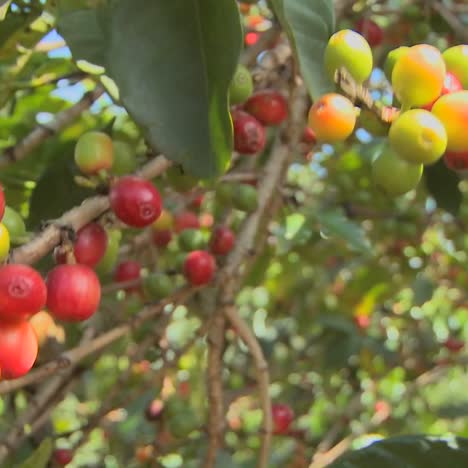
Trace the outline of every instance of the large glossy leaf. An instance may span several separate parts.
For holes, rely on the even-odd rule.
[[[170,1],[123,0],[110,9],[70,11],[60,17],[58,27],[71,49],[75,59],[84,59],[106,68],[106,72],[118,86],[122,103],[138,124],[144,129],[149,143],[163,152],[169,159],[183,164],[188,171],[201,177],[218,175],[227,167],[232,149],[232,126],[228,109],[228,88],[240,54],[242,33],[237,6],[235,0],[176,0]]]
[[[0,3],[0,21],[3,21],[5,17],[9,7],[11,0],[1,0]]]
[[[459,189],[459,179],[455,172],[448,169],[442,159],[434,165],[426,167],[424,172],[427,189],[436,202],[439,208],[443,209],[455,215],[458,213],[462,200],[462,195]]]
[[[377,442],[364,449],[346,454],[329,467],[334,468],[420,468],[439,468],[443,466],[454,468],[466,468],[468,464],[468,439],[456,437],[439,438],[428,436],[401,436]]]
[[[333,85],[324,72],[323,63],[323,57],[326,45],[335,27],[335,18],[332,0],[272,0],[275,11],[280,21],[288,34],[290,41],[294,48],[298,59],[302,74],[311,97],[315,100],[321,95],[333,89]]]

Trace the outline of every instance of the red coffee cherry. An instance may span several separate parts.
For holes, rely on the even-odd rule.
[[[215,259],[210,253],[200,250],[190,252],[187,256],[184,263],[184,274],[189,283],[194,286],[200,286],[209,283],[213,278],[216,267]]]
[[[186,229],[200,229],[200,224],[198,216],[194,213],[189,211],[184,211],[179,213],[174,216],[174,228],[176,233],[179,233]]]
[[[262,124],[268,126],[273,126],[278,125],[286,119],[288,115],[288,103],[282,94],[275,90],[263,90],[257,92],[250,97],[245,104],[244,109],[246,111],[258,120]]]
[[[145,227],[150,225],[160,216],[162,209],[162,203],[160,195],[158,191],[151,182],[136,176],[124,176],[117,181],[112,187],[109,195],[111,208],[117,217],[126,224],[133,227]]]
[[[447,71],[446,73],[443,86],[439,97],[444,95],[463,90],[463,87],[459,79],[453,74]],[[421,107],[424,109],[430,111],[438,98],[427,105]]]
[[[32,327],[27,320],[8,323],[4,322],[0,324],[0,366],[2,378],[11,379],[18,378],[29,372],[37,358],[38,346],[37,338]]]
[[[77,238],[74,247],[74,254],[77,263],[86,265],[93,268],[101,259],[103,257],[107,247],[108,239],[107,234],[103,227],[96,223],[90,223],[80,229],[77,233]]]
[[[362,18],[357,21],[355,30],[365,37],[371,47],[375,47],[381,44],[384,38],[384,34],[382,28],[376,23],[372,20],[368,18]]]
[[[305,127],[304,130],[302,140],[304,143],[308,143],[312,145],[314,145],[317,141],[317,139],[314,131],[309,127]]]
[[[446,152],[443,157],[445,163],[447,167],[455,171],[461,171],[468,170],[468,151],[463,152]]]
[[[153,231],[152,236],[152,240],[154,245],[158,247],[166,247],[170,242],[172,238],[172,234],[171,230],[167,229],[163,230]]]
[[[50,271],[47,277],[47,307],[51,314],[56,318],[64,321],[73,322],[84,321],[91,317],[97,310],[100,302],[101,294],[101,289],[98,277],[92,269],[85,265],[75,264],[77,265],[68,264],[70,265],[59,265]]]
[[[47,291],[46,286],[40,274],[34,269],[27,265],[15,264],[11,264],[0,267],[0,321],[15,321],[25,319],[40,311],[46,305]]]
[[[243,111],[233,111],[232,113],[234,136],[234,149],[241,154],[255,154],[260,152],[264,149],[266,142],[266,133],[264,128],[260,122],[254,117]]]
[[[69,464],[72,461],[74,454],[73,450],[69,449],[56,449],[53,454],[53,458],[56,463],[60,466],[65,466]]]
[[[289,405],[277,403],[272,405],[272,414],[274,426],[274,434],[283,434],[287,433],[291,424],[294,419],[294,413]]]
[[[141,266],[139,262],[132,260],[128,260],[120,263],[116,268],[114,275],[114,281],[119,282],[117,283],[140,279],[141,275]],[[131,292],[135,292],[140,290],[139,284],[138,286],[133,286],[125,287],[124,290]]]
[[[235,240],[235,236],[232,230],[227,227],[221,226],[214,230],[210,242],[210,250],[216,255],[225,255],[231,251],[234,245]]]

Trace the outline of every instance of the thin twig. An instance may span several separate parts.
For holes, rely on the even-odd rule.
[[[70,226],[74,229],[77,230],[101,215],[109,209],[110,204],[107,196],[96,196],[87,199],[79,206],[73,208],[50,224],[29,242],[13,250],[10,255],[9,262],[12,263],[33,264],[39,260],[52,250],[55,246],[59,244],[61,239],[61,226]],[[145,178],[150,179],[162,174],[172,163],[163,156],[158,156],[149,162],[140,169],[137,174]]]
[[[257,380],[258,384],[263,414],[262,429],[263,427],[262,442],[260,452],[257,464],[257,468],[268,468],[273,426],[271,407],[271,400],[269,392],[269,387],[270,383],[269,378],[268,365],[258,341],[246,322],[240,316],[236,308],[232,306],[225,309],[225,314],[228,319],[246,345],[255,363]]]
[[[460,21],[459,17],[440,1],[433,1],[431,4],[432,8],[442,16],[442,17],[452,29],[462,42],[468,43],[468,30],[467,26]]]
[[[42,124],[33,129],[28,135],[11,148],[6,149],[0,157],[0,168],[4,167],[10,163],[18,161],[22,159],[42,143],[48,138],[58,133],[70,124],[81,115],[83,111],[90,107],[105,91],[99,84],[94,90],[85,94],[82,99],[72,106],[58,113],[53,121],[47,124]]]

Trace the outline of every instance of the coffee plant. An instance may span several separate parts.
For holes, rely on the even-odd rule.
[[[101,467],[232,468],[467,467],[468,461],[467,339],[468,331],[468,7],[463,0],[380,0],[0,0],[0,467]]]

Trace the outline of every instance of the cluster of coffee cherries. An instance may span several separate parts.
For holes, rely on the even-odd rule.
[[[288,107],[287,100],[279,91],[272,89],[265,89],[254,92],[253,80],[250,71],[244,66],[239,63],[229,89],[229,99],[232,106],[231,114],[233,123],[234,139],[234,150],[243,155],[251,155],[260,153],[264,150],[266,143],[266,126],[276,126],[282,123],[288,116]]]
[[[378,135],[388,135],[386,142],[372,164],[372,174],[375,184],[392,196],[399,196],[415,188],[421,178],[424,166],[433,164],[443,157],[447,166],[456,171],[468,170],[468,141],[466,137],[468,130],[468,45],[457,45],[449,48],[442,53],[437,48],[427,44],[419,44],[409,47],[403,46],[390,52],[387,57],[384,71],[392,86],[395,107],[383,107],[378,118],[367,110],[356,109],[352,101],[338,92],[323,95],[313,104],[309,112],[308,123],[319,142],[331,144],[344,141],[351,136],[356,128],[362,127]],[[347,71],[357,86],[362,85],[370,76],[373,69],[373,59],[371,47],[362,35],[352,30],[341,30],[332,35],[327,45],[324,56],[324,67],[332,80],[340,69]]]

